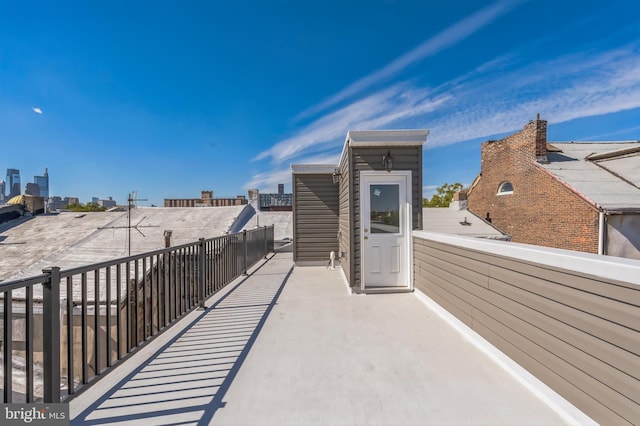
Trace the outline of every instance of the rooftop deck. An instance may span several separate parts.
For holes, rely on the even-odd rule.
[[[173,327],[149,343],[94,385],[70,401],[72,424],[211,424],[216,425],[399,424],[561,424],[589,422],[573,406],[533,379],[501,365],[488,355],[493,349],[487,344],[478,346],[470,333],[446,320],[436,305],[420,293],[373,295],[350,295],[340,271],[321,267],[294,268],[290,253],[277,253],[207,301],[207,310],[193,311]]]

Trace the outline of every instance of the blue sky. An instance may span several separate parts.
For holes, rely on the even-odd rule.
[[[136,190],[144,205],[162,205],[163,198],[198,197],[201,190],[212,189],[216,196],[235,196],[253,188],[274,193],[281,182],[290,190],[290,164],[337,162],[347,130],[428,128],[431,132],[424,150],[424,195],[445,182],[470,183],[480,170],[480,143],[518,130],[538,113],[549,122],[548,140],[640,140],[640,4],[637,0],[583,1],[474,1],[436,2],[391,0],[257,1],[0,1],[0,180],[8,168],[20,168],[23,187],[48,166],[52,194],[79,197],[82,202],[111,196],[123,204],[129,192]]]

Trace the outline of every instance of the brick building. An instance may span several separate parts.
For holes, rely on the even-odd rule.
[[[210,207],[233,206],[243,205],[247,204],[246,196],[240,195],[234,198],[227,197],[223,198],[213,198],[213,191],[201,191],[201,198],[179,199],[164,199],[164,207]]]
[[[595,143],[591,142],[547,143],[547,122],[538,118],[525,125],[522,130],[497,141],[488,141],[482,144],[481,161],[481,172],[471,186],[468,196],[468,209],[482,217],[488,217],[495,226],[512,237],[511,241],[579,251],[635,258],[640,258],[640,141]]]

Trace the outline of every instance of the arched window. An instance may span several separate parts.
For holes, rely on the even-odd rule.
[[[507,181],[500,183],[499,189],[498,187],[497,195],[502,195],[513,194],[513,187],[511,183]]]

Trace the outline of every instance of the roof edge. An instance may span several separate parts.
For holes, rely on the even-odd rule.
[[[297,174],[332,174],[339,165],[323,164],[292,164],[291,167],[292,173]]]
[[[408,130],[351,130],[347,132],[346,141],[350,146],[367,146],[392,145],[421,146],[425,143],[430,131],[427,129],[410,129]]]
[[[585,160],[594,161],[614,158],[626,155],[640,152],[640,145],[616,150],[602,153],[595,154],[591,154],[586,157],[585,156]]]
[[[566,182],[561,179],[549,170],[541,165],[536,163],[535,166],[556,181],[562,185],[571,192],[583,200],[588,204],[598,211],[603,211],[604,209],[596,202],[590,198],[583,194]]]

